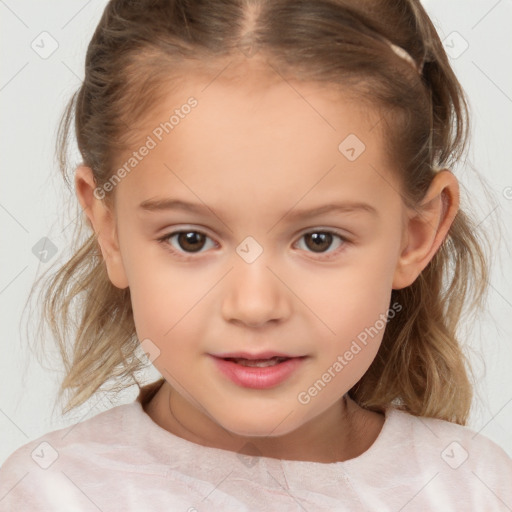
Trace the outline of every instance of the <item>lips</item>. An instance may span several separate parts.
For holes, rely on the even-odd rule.
[[[298,357],[304,357],[302,356],[269,351],[257,353],[241,352],[226,353],[216,354],[211,354],[212,356],[217,357],[223,359],[236,359],[259,360],[266,360],[271,359],[277,357],[287,359]]]
[[[256,354],[244,352],[217,354],[218,355],[209,354],[222,374],[230,380],[241,387],[257,389],[262,389],[271,388],[279,385],[285,381],[302,366],[304,360],[308,356],[295,356],[287,354],[266,351]]]
[[[235,363],[240,364],[244,366],[255,367],[263,367],[272,366],[280,363],[289,359],[285,357],[276,357],[269,358],[256,359],[240,358],[224,358],[224,360],[231,361]]]
[[[267,351],[254,354],[246,352],[240,352],[224,354],[214,355],[214,357],[239,364],[248,367],[265,367],[274,366],[290,359],[293,359],[297,357],[305,357],[303,356],[297,356],[281,353]]]

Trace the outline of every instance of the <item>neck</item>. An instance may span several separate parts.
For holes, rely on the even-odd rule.
[[[146,413],[161,427],[173,434],[191,442],[205,446],[227,450],[249,455],[256,455],[278,459],[327,463],[341,462],[359,456],[371,446],[377,437],[384,422],[384,414],[363,409],[346,394],[334,406],[290,433],[280,436],[252,437],[240,436],[224,428],[207,415],[195,408],[165,382],[145,408]]]

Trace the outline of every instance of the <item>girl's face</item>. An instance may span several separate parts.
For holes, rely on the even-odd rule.
[[[408,285],[396,271],[403,246],[406,215],[397,178],[386,163],[378,116],[358,109],[358,105],[318,85],[284,81],[262,85],[261,79],[249,75],[234,87],[219,78],[210,83],[192,80],[171,96],[140,133],[141,146],[119,163],[129,170],[115,187],[119,259],[109,263],[109,277],[120,289],[129,285],[137,334],[154,365],[175,391],[175,411],[197,425],[205,422],[241,436],[280,436],[291,432],[311,421],[335,417],[343,395],[363,376],[376,355],[383,336],[388,308],[392,317],[400,314],[401,305],[390,305],[391,289]],[[252,381],[235,381],[222,371],[215,356],[239,352],[255,355],[267,352],[299,357],[293,371],[280,380],[272,369],[263,370],[273,375],[259,387]]]

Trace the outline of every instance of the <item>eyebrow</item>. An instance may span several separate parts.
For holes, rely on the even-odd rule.
[[[366,212],[378,217],[379,215],[377,211],[372,205],[362,202],[346,202],[338,203],[328,204],[308,209],[293,209],[283,215],[290,220],[295,220],[309,217],[316,216],[334,211],[345,213],[358,212]],[[182,200],[166,198],[160,199],[148,199],[139,204],[139,208],[146,211],[152,212],[172,210],[180,210],[194,213],[203,214],[213,213],[212,210],[205,205],[187,202]]]

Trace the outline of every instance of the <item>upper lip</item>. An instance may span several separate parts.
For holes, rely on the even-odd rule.
[[[216,354],[209,354],[215,357],[224,359],[229,358],[240,358],[252,360],[263,359],[269,359],[275,357],[292,358],[301,357],[305,356],[298,356],[277,352],[271,351],[262,352],[253,354],[248,352],[236,352]]]

